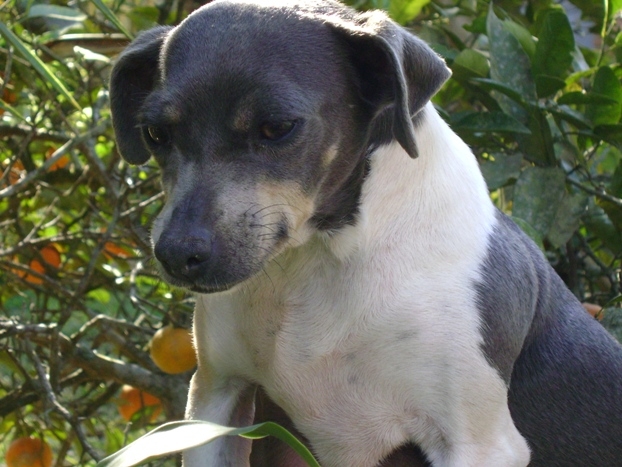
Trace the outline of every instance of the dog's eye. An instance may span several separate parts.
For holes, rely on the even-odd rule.
[[[274,142],[282,139],[289,135],[293,130],[296,125],[296,121],[284,121],[280,122],[272,122],[261,124],[260,129],[261,137],[266,140]]]
[[[167,145],[170,141],[170,134],[168,129],[164,127],[150,126],[146,127],[146,132],[149,138],[154,144],[159,145]]]

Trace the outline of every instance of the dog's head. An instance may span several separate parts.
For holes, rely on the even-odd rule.
[[[395,139],[414,158],[417,150],[412,120],[450,74],[444,63],[429,47],[378,12],[360,14],[333,1],[221,1],[213,2],[195,12],[176,28],[157,27],[140,35],[120,57],[112,73],[110,88],[112,115],[119,151],[128,162],[140,165],[153,156],[161,166],[163,183],[167,196],[165,207],[153,225],[154,252],[169,282],[201,292],[224,290],[258,273],[269,259],[284,249],[302,243],[316,230],[334,230],[354,221],[370,150]]]

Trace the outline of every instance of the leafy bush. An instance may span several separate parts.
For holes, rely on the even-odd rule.
[[[115,403],[121,384],[131,384],[162,399],[168,420],[181,418],[189,375],[165,375],[149,360],[147,344],[156,330],[169,323],[188,327],[192,300],[162,283],[154,270],[148,236],[150,222],[161,206],[162,196],[154,163],[132,168],[120,160],[114,144],[108,107],[107,81],[113,57],[128,43],[129,36],[158,23],[175,24],[188,13],[190,2],[168,0],[158,7],[134,0],[39,3],[8,0],[0,11],[0,166],[0,304],[0,455],[11,439],[30,433],[45,437],[55,451],[56,465],[90,465],[145,432],[151,415],[139,414],[129,425],[116,413]],[[622,252],[622,85],[620,17],[622,1],[597,2],[576,0],[560,6],[551,1],[500,0],[493,5],[482,0],[350,0],[358,8],[386,8],[399,22],[408,23],[446,59],[454,75],[433,101],[456,132],[474,148],[496,204],[512,216],[536,240],[573,292],[582,300],[608,306],[602,322],[621,338],[622,320],[616,301],[620,293],[620,259]]]
[[[436,102],[455,131],[474,148],[494,199],[499,208],[511,215],[547,254],[550,261],[574,293],[583,301],[614,305],[620,293],[619,261],[622,250],[621,222],[622,172],[621,154],[622,70],[618,63],[622,38],[620,31],[622,2],[605,3],[608,9],[600,10],[590,3],[573,2],[585,10],[570,9],[575,19],[574,26],[562,7],[551,2],[535,2],[525,5],[515,2],[499,2],[494,6],[479,2],[452,8],[436,8],[445,21],[431,21],[424,25],[422,33],[447,60],[454,73],[451,81],[436,98]],[[620,339],[619,313],[613,308],[605,313],[605,322]],[[593,23],[592,33],[583,38],[576,32]],[[466,34],[449,26],[457,20]],[[576,38],[581,39],[596,49],[577,43]]]

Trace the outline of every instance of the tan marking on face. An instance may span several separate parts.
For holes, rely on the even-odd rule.
[[[322,164],[323,168],[327,169],[337,156],[338,154],[338,146],[339,145],[335,144],[331,146],[330,146],[322,158]]]
[[[253,115],[249,107],[244,106],[236,111],[233,121],[233,129],[240,132],[249,132],[251,124]]]
[[[266,207],[273,206],[275,210],[285,215],[288,223],[290,241],[298,245],[307,240],[312,233],[310,227],[307,226],[307,222],[313,215],[315,208],[315,198],[304,193],[300,186],[294,182],[262,182],[256,186],[257,198],[260,204]]]
[[[234,130],[241,132],[246,132],[250,131],[253,120],[253,112],[252,110],[255,106],[255,96],[252,94],[244,96],[236,106],[232,124]]]
[[[182,113],[180,109],[176,105],[172,104],[168,104],[162,109],[162,113],[165,119],[171,124],[176,124],[180,122]]]

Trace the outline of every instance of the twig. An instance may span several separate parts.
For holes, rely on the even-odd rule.
[[[28,172],[24,179],[0,191],[0,199],[11,197],[20,191],[41,175],[49,170],[49,168],[65,154],[78,145],[89,138],[102,134],[110,126],[110,121],[106,120],[95,127],[69,140],[60,147],[39,167],[36,170]]]
[[[130,208],[126,210],[121,213],[120,217],[125,217],[135,212],[140,209],[145,207],[154,202],[164,197],[164,192],[161,192],[145,200]]]
[[[593,252],[586,239],[581,235],[577,235],[582,245],[584,251],[596,264],[600,269],[603,275],[607,277],[611,283],[612,291],[616,296],[619,292],[619,284],[615,272],[610,269],[607,265],[603,263],[599,257]]]
[[[62,144],[66,142],[69,138],[68,134],[47,130],[38,129],[21,124],[22,125],[0,125],[0,137],[19,136],[25,137],[32,135],[33,139],[44,140]]]
[[[613,196],[606,193],[603,189],[599,190],[592,188],[586,186],[577,181],[576,181],[571,178],[567,178],[568,182],[577,187],[583,190],[588,193],[601,198],[610,202],[614,204],[618,207],[622,208],[622,199]]]
[[[47,399],[55,411],[59,413],[72,427],[84,449],[94,460],[99,461],[103,456],[92,447],[88,441],[82,425],[79,420],[76,420],[71,414],[58,400],[53,390],[41,361],[29,342],[26,342],[27,349],[34,363],[41,384],[44,390]]]

